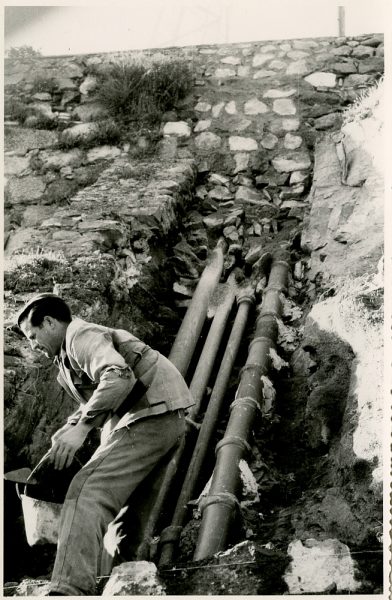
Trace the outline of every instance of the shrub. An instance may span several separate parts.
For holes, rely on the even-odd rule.
[[[31,111],[28,106],[28,105],[18,100],[12,98],[6,100],[4,104],[4,115],[9,116],[12,120],[16,120],[23,123],[28,116],[31,115]]]
[[[174,107],[179,100],[185,97],[191,88],[193,79],[188,65],[180,61],[165,61],[157,63],[153,63],[149,66],[145,66],[137,62],[124,62],[112,64],[97,74],[100,81],[97,93],[98,98],[112,115],[126,122],[137,121],[141,123],[155,123],[159,121],[163,112]]]
[[[51,94],[57,90],[58,84],[52,77],[36,76],[32,83],[32,87],[31,92],[33,94],[39,92],[46,92]]]
[[[19,47],[12,47],[7,53],[7,57],[11,59],[17,59],[21,60],[38,58],[38,57],[42,56],[41,52],[28,45],[23,45]]]

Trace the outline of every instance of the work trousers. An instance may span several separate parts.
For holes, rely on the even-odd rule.
[[[129,497],[148,476],[153,470],[178,444],[185,431],[185,418],[182,410],[143,419],[113,432],[98,448],[91,458],[72,480],[63,507],[61,519],[57,552],[50,590],[62,595],[94,595],[97,577],[100,571],[103,548],[103,538],[110,523],[126,503]]]

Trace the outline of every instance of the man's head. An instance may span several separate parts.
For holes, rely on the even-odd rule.
[[[66,329],[72,318],[70,309],[66,302],[58,296],[48,293],[43,293],[36,296],[29,301],[18,314],[17,323],[24,334],[30,342],[32,349],[42,352],[51,359],[58,354],[65,336]]]

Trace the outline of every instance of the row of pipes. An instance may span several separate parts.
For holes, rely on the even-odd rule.
[[[168,512],[168,500],[175,481],[178,486],[179,469],[185,474],[170,524],[161,531],[159,538],[159,567],[166,567],[173,563],[183,527],[193,498],[218,420],[228,387],[230,378],[247,324],[250,310],[255,301],[254,290],[259,282],[256,278],[267,275],[263,271],[244,285],[238,286],[232,276],[221,288],[222,298],[217,308],[189,386],[195,402],[187,417],[187,434],[166,467],[164,479],[144,532],[144,541],[138,549],[138,560],[150,558],[152,541],[157,532],[157,526],[162,512]],[[226,548],[231,526],[238,510],[241,491],[240,461],[248,456],[250,448],[250,439],[256,416],[263,408],[263,376],[267,374],[271,366],[270,349],[275,349],[278,332],[277,320],[282,314],[282,295],[287,289],[289,266],[286,253],[282,251],[272,259],[267,286],[264,290],[253,338],[250,344],[246,362],[240,373],[240,381],[235,398],[230,407],[230,416],[224,436],[216,448],[216,462],[209,491],[199,505],[202,517],[194,559],[200,560]],[[182,374],[186,376],[207,317],[208,310],[222,275],[227,244],[222,238],[217,244],[201,277],[174,343],[169,358]],[[202,423],[197,422],[202,403],[235,302],[237,306],[235,316]],[[188,464],[184,466],[183,461],[189,454],[188,448],[196,430],[197,436]]]

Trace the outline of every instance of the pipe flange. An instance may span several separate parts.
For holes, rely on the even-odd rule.
[[[284,284],[279,285],[275,284],[276,285],[267,285],[267,286],[263,292],[263,295],[270,291],[274,291],[279,293],[282,292],[287,292],[287,286],[283,285]]]
[[[239,506],[239,501],[235,495],[229,492],[222,492],[215,494],[210,494],[202,498],[199,503],[199,510],[202,512],[209,506],[213,504],[224,504],[229,507],[236,510]]]
[[[247,453],[251,452],[251,447],[247,441],[243,437],[232,435],[234,436],[226,436],[221,440],[217,443],[215,450],[216,455],[223,446],[232,444],[237,446]]]
[[[242,303],[246,302],[250,304],[254,304],[255,300],[255,296],[253,293],[245,292],[245,291],[242,293],[238,293],[237,298],[237,303],[238,305]]]
[[[232,411],[235,407],[240,406],[246,406],[252,408],[254,408],[259,411],[262,412],[258,402],[252,397],[250,396],[246,396],[237,398],[231,403],[230,407],[230,411]]]
[[[259,371],[263,376],[263,374],[267,374],[268,370],[263,366],[257,363],[248,363],[242,367],[239,373],[239,377],[241,378],[244,372],[248,370],[253,369],[256,371]]]
[[[272,269],[274,265],[280,264],[286,266],[289,270],[290,268],[290,264],[286,261],[282,259],[278,259],[280,260],[273,260],[271,267],[271,269]]]
[[[261,319],[264,317],[269,316],[271,317],[278,318],[278,313],[275,311],[271,311],[271,310],[262,312],[264,311],[263,310],[262,308],[259,315],[257,318],[256,323]]]
[[[161,532],[160,537],[159,543],[162,545],[162,544],[171,543],[176,543],[179,541],[181,533],[183,528],[182,526],[177,526],[171,525],[167,527]]]

